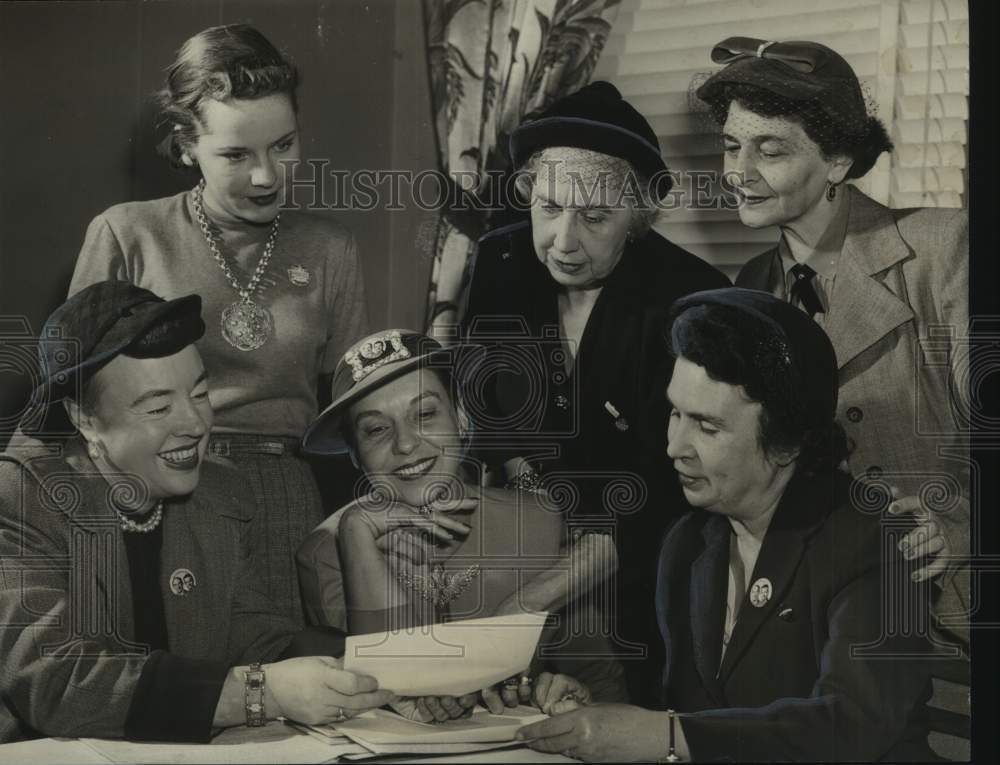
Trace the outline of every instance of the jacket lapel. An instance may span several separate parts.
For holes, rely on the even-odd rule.
[[[897,279],[885,273],[912,255],[899,233],[892,212],[852,187],[848,187],[850,209],[846,237],[837,270],[833,308],[823,324],[835,348],[839,368],[843,368],[850,361],[901,325],[913,319],[913,312],[898,293]]]
[[[225,502],[208,503],[197,493],[188,497],[173,499],[165,507],[164,541],[161,556],[161,586],[167,625],[184,625],[184,629],[170,631],[169,639],[171,651],[185,655],[226,656],[228,635],[223,635],[222,641],[206,646],[205,636],[219,633],[227,622],[231,605],[232,580],[240,561],[234,536],[237,532],[225,517],[246,521],[247,517],[240,508],[230,507]],[[194,577],[194,588],[188,591],[171,586],[171,578],[181,569],[186,569]]]
[[[53,508],[61,506],[63,497],[71,497],[71,505],[64,510],[70,527],[70,556],[74,573],[70,580],[72,607],[81,611],[71,615],[75,630],[83,629],[83,635],[112,628],[121,650],[128,653],[143,651],[133,642],[134,624],[127,552],[117,516],[110,505],[109,499],[116,489],[97,469],[87,455],[80,439],[72,439],[64,445],[62,455],[49,459],[31,461],[31,468]],[[91,598],[98,593],[104,600],[104,612],[95,614],[90,606]],[[87,593],[92,582],[97,593]]]
[[[692,642],[696,665],[705,687],[715,702],[724,706],[721,687],[717,679],[724,625],[730,536],[731,529],[725,517],[712,515],[701,529],[706,546],[691,566],[690,599]]]
[[[793,480],[787,487],[768,529],[752,574],[747,580],[748,588],[740,607],[736,624],[719,673],[723,685],[755,639],[762,625],[769,619],[774,617],[792,582],[805,550],[805,541],[824,516],[824,499],[832,494],[810,491],[808,479]],[[767,578],[771,584],[771,597],[761,606],[752,605],[750,598],[753,584],[762,578]]]
[[[642,350],[622,341],[621,337],[640,337],[639,325],[642,302],[638,299],[640,275],[635,253],[627,248],[621,260],[607,280],[595,304],[582,335],[574,367],[574,375],[578,375],[581,358],[592,360],[582,362],[584,366],[598,364],[603,369],[583,376],[580,382],[581,387],[597,386],[615,378],[619,371],[629,369],[636,365],[634,359],[629,359]],[[613,402],[617,405],[629,404],[633,402]]]

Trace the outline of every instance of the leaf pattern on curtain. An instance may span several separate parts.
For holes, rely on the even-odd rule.
[[[430,80],[440,169],[451,177],[459,195],[468,194],[474,199],[488,199],[489,173],[506,170],[508,137],[522,120],[589,82],[615,19],[620,0],[423,0]],[[449,311],[435,317],[435,308],[451,303],[462,309],[476,238],[490,226],[487,213],[474,209],[459,212],[448,208],[440,213],[428,299],[427,322],[430,333],[443,342],[451,341],[456,318]]]

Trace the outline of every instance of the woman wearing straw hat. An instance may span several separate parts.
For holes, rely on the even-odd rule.
[[[406,330],[387,330],[362,339],[345,354],[334,375],[334,401],[307,430],[303,445],[308,452],[329,454],[349,450],[369,483],[358,500],[332,515],[307,538],[298,554],[304,601],[315,621],[346,627],[351,634],[457,618],[468,619],[529,611],[562,611],[559,629],[544,636],[541,665],[591,678],[590,692],[601,700],[622,700],[625,696],[620,667],[606,641],[606,613],[598,609],[617,557],[609,537],[569,527],[558,498],[480,486],[481,465],[466,456],[467,417],[461,400],[468,371],[479,361],[478,349],[460,346],[445,349],[428,337]],[[420,717],[444,719],[465,711],[457,699],[421,701]],[[518,692],[485,690],[486,703],[500,712],[506,703],[525,701],[526,686]],[[562,695],[557,685],[539,701],[546,708]]]

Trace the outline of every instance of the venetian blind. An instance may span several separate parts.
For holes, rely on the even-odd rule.
[[[715,125],[698,109],[690,92],[693,77],[715,71],[709,57],[711,46],[729,36],[814,40],[837,50],[851,64],[898,146],[892,158],[886,156],[856,185],[879,201],[894,206],[961,205],[968,81],[968,43],[967,10],[962,0],[624,0],[593,79],[608,79],[653,124],[669,167],[681,174],[676,201],[661,215],[655,227],[668,238],[733,276],[746,260],[774,245],[779,235],[775,229],[751,230],[741,224],[735,212],[704,203],[719,191],[716,184],[709,194],[695,187],[722,170],[722,152]]]
[[[900,7],[895,103],[891,134],[896,147],[892,159],[890,203],[892,207],[934,206],[945,207],[962,207],[965,187],[969,76],[969,49],[968,6],[966,0],[902,0]]]

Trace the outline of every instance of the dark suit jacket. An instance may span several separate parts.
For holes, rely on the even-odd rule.
[[[480,241],[462,330],[470,341],[486,347],[485,362],[473,379],[478,386],[466,395],[466,404],[476,426],[476,445],[481,459],[495,466],[512,457],[523,456],[542,466],[553,485],[571,486],[573,507],[567,521],[612,528],[617,535],[620,565],[616,624],[634,702],[654,702],[655,686],[648,683],[660,661],[652,592],[659,543],[670,520],[686,508],[675,476],[665,457],[667,412],[665,393],[671,370],[665,319],[674,300],[696,291],[730,286],[723,273],[653,232],[628,244],[621,260],[606,281],[583,333],[572,374],[567,376],[562,362],[556,284],[534,251],[530,221],[498,229]],[[610,402],[628,426],[621,429],[605,406]]]
[[[969,404],[966,341],[968,329],[968,218],[966,210],[924,208],[892,211],[848,185],[849,218],[831,303],[824,325],[837,354],[839,373],[838,421],[844,426],[853,449],[848,461],[855,476],[868,473],[900,488],[904,495],[925,497],[934,509],[945,510],[938,521],[954,525],[955,555],[967,556],[970,485],[967,436]],[[946,631],[968,643],[969,569],[961,565],[937,580],[942,591],[934,606]],[[736,286],[769,291],[784,278],[777,247],[750,260],[737,276]]]
[[[926,657],[931,648],[921,637],[902,637],[894,627],[898,608],[923,609],[926,627],[926,585],[910,584],[877,512],[852,508],[846,476],[832,480],[792,479],[773,518],[748,585],[765,576],[773,583],[771,600],[758,609],[745,595],[733,634],[720,668],[721,645],[726,605],[731,527],[726,517],[696,510],[679,520],[664,540],[659,565],[657,612],[667,656],[663,678],[664,704],[686,714],[681,724],[695,760],[773,761],[778,760],[832,761],[897,759],[932,759],[921,717],[930,688]]]
[[[31,732],[60,736],[122,737],[130,705],[150,655],[148,647],[136,643],[129,569],[123,535],[109,501],[109,484],[95,469],[78,442],[71,443],[65,456],[35,444],[0,456],[0,624],[0,741],[10,741]],[[170,656],[180,658],[170,666],[191,676],[182,680],[195,686],[231,666],[274,659],[288,647],[297,627],[271,608],[254,575],[250,531],[254,503],[233,470],[206,461],[196,494],[164,505],[160,576]],[[183,598],[170,592],[170,574],[180,567],[190,570],[196,577],[195,589]],[[181,706],[172,711],[180,719],[190,712]]]

